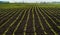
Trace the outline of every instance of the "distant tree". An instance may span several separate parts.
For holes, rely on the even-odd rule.
[[[4,1],[0,1],[0,3],[8,3],[10,2]]]

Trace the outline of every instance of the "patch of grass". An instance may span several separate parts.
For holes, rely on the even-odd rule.
[[[58,8],[56,7],[60,8],[60,4],[45,4],[33,3],[8,3],[6,4],[0,4],[0,8],[26,8],[35,6],[42,7],[46,7],[47,8],[49,7]]]

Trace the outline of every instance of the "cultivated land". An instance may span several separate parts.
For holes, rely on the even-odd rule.
[[[0,35],[60,35],[60,4],[33,4],[35,3],[31,4],[26,4],[28,3],[24,4],[20,3],[22,4],[0,4]]]

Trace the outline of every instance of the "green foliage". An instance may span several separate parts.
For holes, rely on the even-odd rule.
[[[8,3],[6,4],[5,2],[4,4],[0,4],[0,8],[23,8],[21,7],[25,8],[29,7],[33,6],[31,7],[35,6],[44,7],[48,8],[49,7],[58,7],[59,9],[60,5],[60,4],[45,4],[33,3]]]

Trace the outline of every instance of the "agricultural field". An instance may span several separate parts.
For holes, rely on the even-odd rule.
[[[56,6],[58,6],[59,5],[53,6],[54,5],[48,6],[49,5],[46,6],[45,4],[45,8],[43,4],[43,7],[41,3],[41,5],[37,5],[33,4],[35,5],[30,4],[30,6],[25,4],[25,6],[18,5],[13,7],[13,5],[9,6],[10,5],[6,5],[4,4],[3,6],[2,4],[1,3],[0,10],[0,35],[60,35],[60,8]],[[5,5],[5,6],[4,8],[4,5]],[[14,3],[14,5],[15,5],[15,4]],[[7,8],[7,6],[8,6],[8,7]],[[10,8],[9,9],[9,7],[10,7]]]

